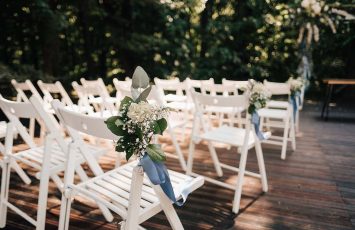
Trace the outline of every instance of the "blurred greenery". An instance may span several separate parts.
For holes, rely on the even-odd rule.
[[[9,83],[10,78],[52,81],[58,80],[68,87],[72,81],[77,80],[81,77],[92,79],[103,77],[107,84],[115,77],[122,79],[126,76],[131,76],[135,66],[140,65],[153,77],[167,78],[173,76],[183,79],[189,76],[195,79],[206,79],[213,77],[217,83],[223,78],[242,80],[250,78],[261,80],[266,78],[272,81],[286,81],[290,76],[295,75],[300,59],[296,42],[299,29],[284,9],[286,5],[299,4],[299,0],[294,1],[278,0],[210,0],[206,2],[202,0],[87,0],[83,1],[63,0],[42,0],[24,1],[2,0],[0,4],[0,83],[4,86]],[[319,43],[313,45],[314,75],[314,83],[325,77],[355,77],[355,28],[353,20],[337,25],[338,34],[333,34],[329,28],[321,28]],[[344,9],[354,14],[354,4],[352,0],[342,0]],[[330,4],[335,1],[325,1]]]

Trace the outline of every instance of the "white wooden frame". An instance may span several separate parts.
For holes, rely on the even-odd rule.
[[[121,229],[130,230],[134,230],[139,228],[139,224],[163,210],[167,217],[173,229],[184,229],[170,201],[165,195],[159,186],[150,184],[148,178],[144,177],[142,171],[142,167],[136,166],[136,162],[131,162],[106,173],[103,172],[99,165],[87,158],[89,166],[96,176],[90,180],[77,185],[73,184],[73,164],[70,163],[75,155],[77,149],[86,157],[90,156],[84,153],[88,152],[82,144],[83,141],[77,133],[80,132],[111,140],[117,138],[107,129],[103,118],[88,116],[76,113],[65,109],[59,101],[55,100],[52,104],[60,119],[66,126],[73,140],[68,153],[69,157],[65,173],[64,190],[62,198],[59,229],[68,229],[70,216],[71,203],[73,196],[78,195],[88,197],[104,205],[122,217],[124,221],[121,225]],[[169,171],[172,178],[173,186],[178,186],[182,183],[188,181],[190,190],[192,191],[203,185],[203,177],[194,178],[175,172]],[[102,195],[109,198],[105,199]]]
[[[192,91],[190,91],[195,103],[196,110],[194,118],[194,124],[189,149],[189,154],[187,166],[187,175],[199,175],[192,170],[196,144],[202,141],[206,141],[217,175],[221,177],[223,174],[222,168],[238,172],[237,185],[232,185],[216,179],[205,176],[205,180],[228,189],[235,190],[235,193],[233,203],[233,212],[238,213],[239,212],[244,176],[245,175],[256,177],[261,179],[262,187],[263,192],[267,192],[268,188],[265,167],[261,145],[261,144],[255,133],[254,127],[250,123],[249,115],[247,114],[245,125],[245,129],[229,126],[224,126],[211,130],[205,125],[209,122],[205,122],[204,109],[207,106],[230,107],[247,107],[247,100],[244,95],[238,95],[226,97],[220,96],[205,95]],[[241,156],[239,164],[239,168],[229,165],[220,162],[213,144],[221,143],[237,147]],[[259,173],[250,172],[245,170],[247,161],[248,150],[254,147],[256,152],[259,169]],[[202,134],[200,131],[202,126]]]

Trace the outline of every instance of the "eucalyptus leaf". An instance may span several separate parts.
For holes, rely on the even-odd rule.
[[[111,122],[106,121],[106,124],[109,130],[114,134],[118,136],[123,136],[124,134],[123,127],[122,125],[118,126],[115,124],[115,120],[114,122],[109,121]]]
[[[164,161],[166,160],[166,156],[161,147],[159,144],[148,144],[146,150],[149,156],[153,161],[158,162]]]
[[[149,85],[149,78],[147,74],[142,67],[138,66],[137,66],[133,74],[132,81],[132,88],[138,89],[139,88],[147,88]]]
[[[106,124],[111,123],[115,123],[118,118],[119,120],[119,117],[117,116],[112,116],[108,118],[105,122]]]
[[[147,97],[148,97],[150,92],[152,88],[150,85],[149,87],[144,90],[139,96],[136,101],[137,103],[141,101],[146,101]]]

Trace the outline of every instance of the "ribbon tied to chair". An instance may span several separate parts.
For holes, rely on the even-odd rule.
[[[160,186],[166,195],[171,201],[179,206],[182,206],[185,202],[190,192],[191,192],[187,186],[182,186],[182,188],[180,192],[182,199],[182,201],[177,201],[175,195],[170,179],[168,171],[166,167],[163,162],[156,162],[152,160],[151,159],[148,155],[149,154],[145,154],[140,160],[140,164],[143,168],[148,177],[152,183],[152,184],[156,185],[160,185]]]
[[[301,102],[301,97],[300,92],[296,92],[295,94],[291,95],[290,100],[291,105],[292,104],[293,109],[293,113],[294,123],[296,119],[296,115],[298,108],[298,103],[302,103]],[[298,99],[298,102],[297,101]]]
[[[260,129],[260,118],[258,113],[256,112],[258,111],[254,111],[251,116],[251,122],[254,126],[255,130],[257,136],[261,141],[266,139],[263,133]]]

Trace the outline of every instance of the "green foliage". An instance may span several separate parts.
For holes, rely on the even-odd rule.
[[[115,1],[99,0],[75,1],[70,0],[58,1],[47,0],[25,1],[1,0],[0,5],[0,61],[15,72],[23,72],[24,78],[54,80],[59,80],[69,89],[71,81],[84,77],[94,79],[99,76],[104,78],[107,83],[111,83],[113,77],[123,78],[131,75],[135,66],[140,65],[147,69],[151,77],[167,78],[174,75],[182,79],[188,76],[198,79],[214,78],[219,83],[223,77],[238,80],[253,78],[257,80],[267,79],[275,81],[285,81],[291,76],[295,76],[299,60],[298,46],[296,42],[299,27],[297,20],[292,19],[286,9],[299,4],[301,0],[289,1],[279,0],[275,1],[253,0],[242,1],[234,0],[208,0],[204,6],[203,1],[197,0],[180,1],[120,0]],[[337,24],[337,34],[333,35],[328,28],[321,28],[320,41],[313,49],[315,80],[319,80],[323,77],[349,76],[354,74],[354,23],[350,22]],[[353,4],[351,0],[344,0],[339,8],[354,14]],[[55,77],[52,79],[45,79],[47,75]],[[334,3],[327,0],[328,5]]]

